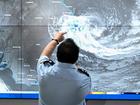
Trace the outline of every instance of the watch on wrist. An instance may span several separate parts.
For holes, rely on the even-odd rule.
[[[59,43],[60,42],[56,39],[51,39],[57,42],[58,45]]]

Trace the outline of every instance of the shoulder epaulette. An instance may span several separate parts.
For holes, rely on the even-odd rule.
[[[51,60],[43,62],[44,65],[48,65],[48,64],[52,66],[52,65],[56,64]]]
[[[86,70],[79,68],[78,67],[78,72],[79,72],[86,75],[86,76],[90,77],[90,76]]]

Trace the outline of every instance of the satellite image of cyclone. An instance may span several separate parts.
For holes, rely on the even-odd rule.
[[[58,20],[53,22],[58,26],[54,31],[54,26],[50,25],[49,29],[50,31],[50,35],[53,37],[54,32],[57,30],[62,31],[66,31],[67,33],[64,38],[73,38],[77,44],[81,49],[80,57],[78,63],[85,69],[89,72],[92,78],[92,91],[115,92],[140,92],[140,77],[139,79],[140,71],[140,27],[140,0],[117,0],[119,1],[111,0],[100,0],[102,1],[95,0],[91,2],[91,0],[86,1],[82,0],[82,1],[78,0],[71,2],[67,0],[66,5],[71,4],[74,9],[75,7],[75,13],[71,14],[65,12]]]
[[[92,91],[101,92],[140,92],[140,27],[140,0],[0,0],[0,85],[4,83],[3,87],[0,91],[38,91],[38,84],[37,77],[36,64],[42,49],[51,39],[56,31],[67,31],[65,38],[73,38],[76,43],[80,48],[80,56],[77,63],[90,74],[92,83]],[[4,75],[8,75],[9,78],[5,78]],[[56,59],[54,55],[53,55],[52,59]]]

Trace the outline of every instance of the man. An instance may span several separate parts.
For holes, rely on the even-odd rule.
[[[73,40],[69,38],[63,41],[65,33],[59,31],[44,49],[38,61],[38,65],[37,68],[39,77],[40,95],[40,105],[85,105],[85,101],[84,99],[86,95],[90,92],[91,86],[91,81],[90,77],[87,72],[83,71],[85,70],[78,69],[76,65],[75,64],[78,58],[79,54],[79,49],[77,45],[75,44]],[[50,58],[53,52],[57,45],[58,45],[57,52],[57,62],[55,65],[54,63]],[[57,44],[61,43],[60,44],[60,45]]]

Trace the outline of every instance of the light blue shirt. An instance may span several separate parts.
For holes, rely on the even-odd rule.
[[[90,92],[91,86],[91,78],[88,76],[78,71],[76,66],[73,64],[64,63],[58,62],[55,64],[52,63],[47,56],[41,56],[38,61],[38,63],[37,67],[39,80],[40,90],[40,99],[39,104],[42,105],[86,105],[84,99],[86,95]]]

